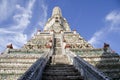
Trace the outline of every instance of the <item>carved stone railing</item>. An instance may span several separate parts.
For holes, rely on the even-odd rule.
[[[84,78],[84,80],[111,80],[109,77],[105,76],[103,72],[101,72],[93,66],[91,65],[87,62],[81,58],[79,58],[81,57],[72,52],[67,50],[66,53],[66,54],[68,57],[68,58],[72,63],[75,67],[81,74]]]
[[[53,50],[49,51],[51,52],[45,53],[31,66],[18,80],[41,80],[42,76],[42,73],[48,61],[50,61],[50,59],[53,53]]]

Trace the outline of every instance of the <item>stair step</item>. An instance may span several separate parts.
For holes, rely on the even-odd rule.
[[[52,57],[52,63],[46,66],[45,71],[44,69],[42,80],[83,80],[83,77],[82,79],[80,72],[79,74],[78,70],[75,69],[73,65],[70,65],[68,59],[66,55],[62,55],[58,54],[53,56]]]
[[[12,69],[10,70],[0,70],[0,73],[23,73],[28,69],[24,70],[16,69],[17,70]]]
[[[67,72],[65,71],[69,72],[73,72],[71,71],[75,72],[79,71],[75,69],[75,70],[68,69],[64,70],[63,69],[59,70],[58,69],[56,70],[52,69],[54,70],[50,69],[51,70],[47,69],[46,68],[45,72]]]
[[[65,71],[67,72],[43,72],[43,75],[50,76],[75,76],[79,75],[79,73],[73,72],[69,72]]]
[[[108,73],[111,72],[116,72],[114,73],[120,72],[120,68],[115,68],[117,69],[102,69],[100,70],[107,73],[108,71]]]
[[[49,67],[73,67],[73,65],[65,64],[57,64],[53,65],[49,65]]]
[[[0,74],[0,80],[16,80],[23,74],[7,74],[9,75],[5,74]]]
[[[100,69],[114,69],[118,68],[119,70],[120,66],[120,63],[114,63],[116,64],[112,63],[114,64],[111,63],[109,64],[97,64],[96,67]]]
[[[4,55],[0,55],[0,59],[14,59],[12,58],[17,59],[36,59],[40,58],[41,54],[2,54]]]
[[[80,76],[46,76],[48,77],[44,76],[43,76],[42,80],[82,80],[84,79]]]
[[[113,73],[109,72],[111,73],[108,72],[103,73],[110,77],[114,80],[120,80],[120,72],[111,72]]]
[[[18,64],[20,63],[16,64],[10,64],[6,63],[4,64],[0,64],[0,68],[4,68],[15,67],[15,68],[18,67],[18,68],[21,67],[29,67],[33,64]]]
[[[46,69],[55,70],[67,70],[72,69],[73,71],[74,67],[50,67]]]
[[[15,67],[7,67],[9,68],[2,67],[4,68],[0,68],[0,70],[14,70],[12,69],[17,70],[25,70],[29,68],[24,67],[26,68],[22,67],[17,68],[19,67],[13,68]]]
[[[83,80],[83,79],[78,71],[79,70],[77,70],[72,66],[74,65],[70,65],[61,64],[57,65],[50,65],[46,67],[43,73],[43,76],[42,80]]]

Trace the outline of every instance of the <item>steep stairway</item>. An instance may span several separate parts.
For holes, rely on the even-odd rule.
[[[44,71],[42,75],[42,80],[83,80],[83,79],[80,74],[81,73],[77,71],[79,70],[76,70],[72,64],[70,64],[70,62],[68,60],[67,56],[62,54],[61,43],[61,39],[59,38],[55,38],[54,41],[54,49],[55,47],[54,52],[56,54],[53,55],[51,59],[51,63],[48,63],[44,70]]]
[[[61,48],[62,50],[61,43],[61,39],[59,38],[55,38],[54,41],[54,50],[56,54],[61,54],[62,52],[62,51]]]
[[[83,79],[78,71],[78,70],[75,69],[73,65],[69,64],[69,63],[66,56],[64,55],[54,55],[52,58],[52,62],[46,66],[46,67],[43,73],[42,80],[83,80]]]

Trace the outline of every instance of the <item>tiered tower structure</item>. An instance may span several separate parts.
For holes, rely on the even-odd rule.
[[[39,80],[89,80],[111,80],[109,79],[115,80],[119,80],[120,78],[120,56],[116,53],[113,52],[109,50],[109,45],[105,45],[104,48],[97,49],[95,48],[84,39],[80,34],[76,32],[76,30],[71,31],[70,27],[67,21],[62,15],[61,9],[59,7],[55,7],[53,10],[52,15],[48,20],[46,23],[43,31],[39,30],[37,32],[21,49],[14,49],[11,44],[7,46],[7,48],[1,56],[0,54],[0,80]]]

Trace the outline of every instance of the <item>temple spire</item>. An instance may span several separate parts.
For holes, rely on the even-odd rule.
[[[54,8],[52,14],[52,16],[57,15],[62,16],[61,9],[57,6],[55,7]]]
[[[61,30],[64,31],[71,31],[71,30],[67,21],[62,15],[61,9],[58,7],[54,7],[52,13],[52,15],[48,20],[45,25],[44,30],[44,31],[48,31],[49,32],[53,30],[56,32],[60,32]]]

